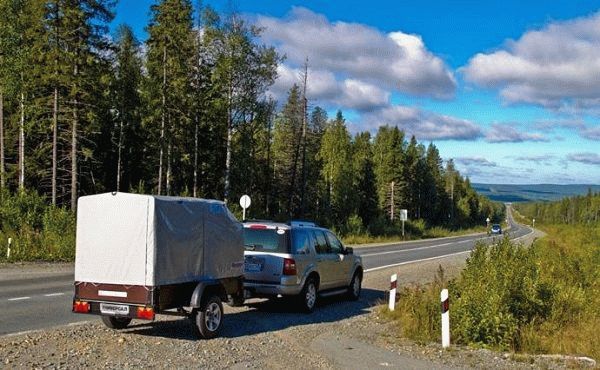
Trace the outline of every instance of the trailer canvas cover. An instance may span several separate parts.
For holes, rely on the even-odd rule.
[[[78,202],[75,269],[75,280],[82,282],[154,286],[238,276],[243,275],[243,247],[242,226],[221,201],[189,198],[142,195],[123,193],[107,193],[81,197]]]

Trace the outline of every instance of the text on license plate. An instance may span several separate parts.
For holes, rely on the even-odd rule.
[[[250,263],[246,262],[245,265],[245,271],[248,272],[260,272],[262,267],[262,265],[258,263]]]
[[[128,315],[129,313],[129,306],[127,305],[122,305],[106,303],[100,303],[100,309],[101,313],[105,314],[114,315]]]

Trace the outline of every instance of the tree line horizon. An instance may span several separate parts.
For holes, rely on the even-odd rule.
[[[266,93],[277,77],[277,67],[284,57],[272,46],[259,43],[261,30],[235,13],[221,14],[206,6],[193,6],[190,0],[161,0],[152,4],[146,42],[137,41],[130,26],[120,25],[112,37],[109,31],[116,2],[112,0],[17,0],[0,2],[0,186],[2,194],[32,190],[45,197],[50,205],[75,209],[78,196],[110,191],[116,191],[222,199],[231,204],[243,194],[252,195],[251,217],[287,220],[293,218],[312,219],[341,230],[380,233],[395,222],[401,208],[408,210],[409,219],[422,220],[426,225],[459,228],[484,224],[487,217],[500,221],[503,207],[476,193],[468,178],[462,177],[450,159],[445,164],[433,142],[426,146],[393,125],[381,125],[375,135],[363,131],[351,136],[341,110],[332,119],[321,106],[309,107],[306,92],[310,66],[307,62],[297,84],[291,85],[285,102],[277,102]]]

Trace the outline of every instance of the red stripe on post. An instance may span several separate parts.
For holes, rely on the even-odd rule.
[[[390,284],[390,290],[398,288],[397,287],[397,281],[392,281]]]
[[[441,303],[441,307],[442,313],[445,313],[449,311],[449,299],[447,299]]]

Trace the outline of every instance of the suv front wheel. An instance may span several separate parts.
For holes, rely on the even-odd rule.
[[[350,284],[348,287],[348,295],[349,299],[354,300],[358,300],[360,297],[362,281],[362,277],[360,273],[359,272],[355,272],[352,279]]]
[[[317,297],[317,285],[316,281],[313,277],[309,277],[306,282],[298,298],[299,298],[300,307],[303,312],[310,313],[314,311],[316,305]]]

